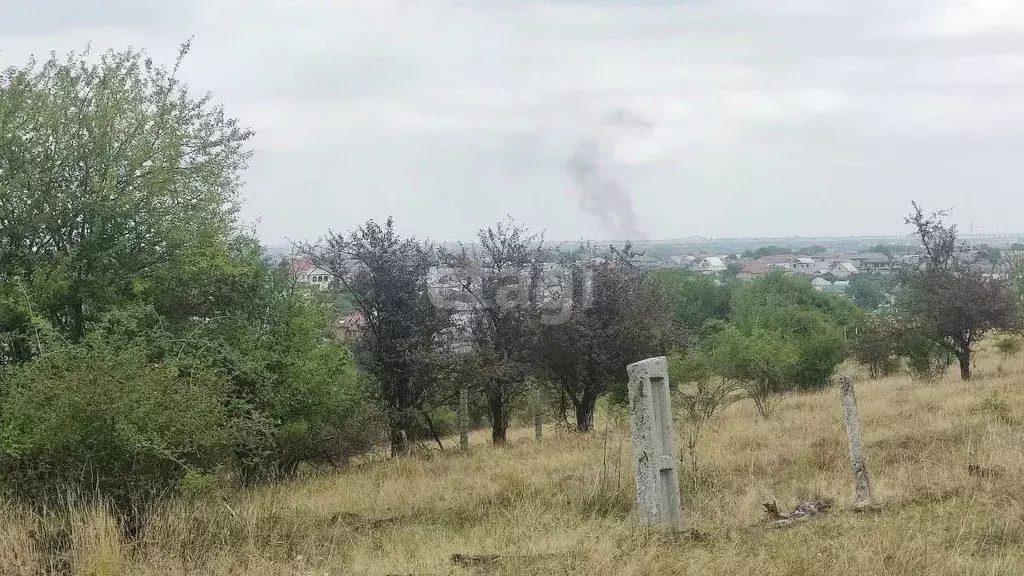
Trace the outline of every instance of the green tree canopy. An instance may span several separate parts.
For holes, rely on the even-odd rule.
[[[8,69],[0,75],[0,283],[19,278],[33,296],[34,310],[67,337],[78,341],[84,336],[88,323],[110,307],[135,299],[140,284],[191,259],[189,254],[213,249],[234,233],[240,176],[250,154],[245,145],[251,134],[207,96],[193,97],[175,75],[189,47],[185,45],[171,71],[159,67],[138,51],[109,52],[96,59],[73,53],[63,59],[53,56],[44,62]]]

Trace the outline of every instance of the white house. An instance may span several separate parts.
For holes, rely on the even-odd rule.
[[[714,256],[710,256],[702,259],[697,267],[700,272],[707,274],[715,274],[723,272],[728,268],[721,257]]]
[[[838,278],[847,278],[860,272],[851,262],[839,262],[832,265],[827,271]]]
[[[290,267],[290,272],[300,284],[315,285],[324,288],[329,287],[332,277],[331,273],[316,266],[306,259],[296,259],[291,262]]]
[[[819,262],[812,258],[808,257],[797,257],[792,262],[791,266],[793,271],[800,274],[813,275],[817,273],[819,268]]]
[[[831,282],[821,277],[815,277],[811,282],[815,289],[819,291],[824,291],[827,287],[833,286]]]

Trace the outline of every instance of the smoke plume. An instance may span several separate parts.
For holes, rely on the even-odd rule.
[[[604,232],[614,240],[641,239],[645,237],[639,225],[629,192],[617,181],[609,175],[599,142],[590,138],[578,145],[568,164],[568,171],[581,191],[580,202],[581,209],[598,217]],[[627,110],[620,108],[611,111],[603,117],[602,124],[610,129],[611,137],[616,139],[622,136],[624,132],[648,136],[653,128],[648,121]]]
[[[568,164],[568,171],[581,191],[579,208],[599,218],[603,231],[614,240],[639,239],[643,237],[629,194],[620,183],[604,173],[600,146],[595,140],[587,140],[578,145]]]

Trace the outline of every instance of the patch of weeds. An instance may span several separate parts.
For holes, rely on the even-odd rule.
[[[1001,393],[997,391],[993,391],[984,398],[981,401],[976,408],[977,412],[987,415],[1004,424],[1010,425],[1014,425],[1018,422],[1009,404]]]
[[[956,534],[950,534],[947,540],[953,540],[947,543],[962,549],[966,549],[969,553],[979,555],[987,555],[1003,550],[1020,546],[1024,539],[1020,525],[1012,520],[998,520],[994,518],[987,517],[978,519],[966,525],[964,530]]]
[[[1007,336],[1000,339],[996,342],[995,347],[1003,357],[1008,358],[1015,356],[1024,348],[1024,343],[1019,337],[1011,336]]]
[[[634,495],[627,490],[606,485],[601,485],[585,492],[581,499],[577,501],[577,509],[581,515],[590,517],[607,518],[626,518],[632,514],[635,506]]]

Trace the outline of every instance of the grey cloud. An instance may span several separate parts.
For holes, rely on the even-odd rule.
[[[138,30],[157,31],[188,22],[193,18],[194,0],[182,0],[174,2],[155,0],[38,0],[27,1],[9,0],[0,9],[0,38],[7,35],[17,36],[50,35],[70,29],[82,31],[99,28],[132,28]]]
[[[165,47],[195,33],[194,51],[182,72],[196,89],[211,90],[259,133],[248,183],[246,215],[263,217],[260,228],[269,240],[318,235],[327,227],[344,228],[393,211],[400,225],[421,236],[459,238],[510,213],[555,238],[608,235],[599,218],[579,210],[577,189],[565,166],[581,142],[594,140],[602,153],[601,178],[618,182],[635,214],[631,227],[657,236],[898,232],[907,200],[971,206],[958,210],[993,230],[1019,226],[1012,215],[1024,209],[1013,159],[1024,156],[1024,33],[1024,19],[1010,0],[937,3],[931,0],[845,2],[841,0],[713,0],[668,2],[544,1],[459,3],[449,0],[373,2],[212,0],[145,10],[106,0],[51,17],[23,8],[0,28],[0,48],[14,35],[37,35],[42,48],[59,28],[65,40],[119,41],[108,28]],[[610,134],[607,119],[635,117],[648,124],[644,133]],[[950,26],[949,10],[959,10],[967,25]]]

